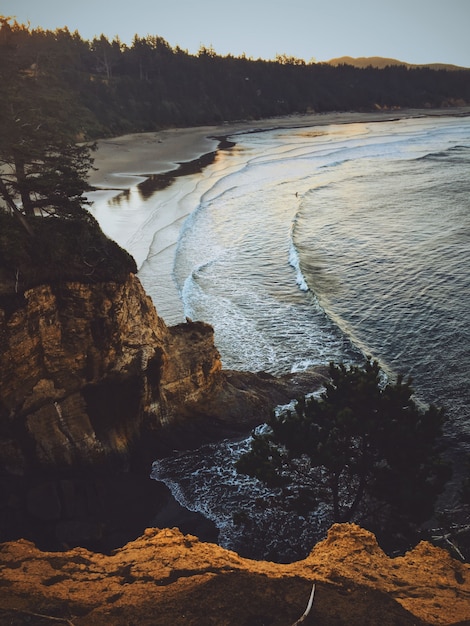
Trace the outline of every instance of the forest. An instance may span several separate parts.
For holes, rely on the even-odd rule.
[[[135,36],[130,46],[116,38],[110,41],[103,36],[89,41],[65,28],[54,31],[30,28],[7,17],[0,17],[0,76],[3,96],[0,102],[0,124],[8,123],[10,115],[17,115],[18,110],[34,103],[34,89],[48,90],[51,107],[68,111],[68,123],[77,137],[89,139],[164,128],[216,124],[226,121],[257,119],[290,114],[349,110],[366,111],[379,109],[452,107],[470,103],[470,69],[452,70],[390,65],[382,69],[372,67],[358,68],[345,64],[335,66],[324,63],[308,62],[281,54],[273,60],[254,59],[243,56],[219,56],[211,48],[201,47],[196,56],[178,47],[173,48],[160,36]],[[21,92],[25,101],[21,104]]]

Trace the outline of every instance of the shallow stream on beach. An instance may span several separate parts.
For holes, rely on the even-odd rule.
[[[119,242],[138,258],[140,279],[166,323],[173,324],[187,317],[212,323],[225,368],[281,373],[331,361],[357,362],[366,354],[378,359],[388,374],[412,376],[418,399],[444,406],[450,418],[447,434],[458,458],[461,450],[470,451],[470,305],[470,117],[427,117],[378,123],[373,122],[260,132],[235,136],[236,147],[219,153],[214,163],[198,174],[186,177],[144,201],[136,188],[129,193],[129,203],[115,201],[116,220],[125,211],[145,212],[145,218]],[[167,483],[181,503],[210,517],[221,528],[221,544],[239,549],[240,529],[233,521],[233,513],[247,512],[261,531],[251,540],[258,543],[264,534],[265,553],[283,549],[274,543],[296,542],[299,553],[313,540],[308,527],[321,531],[324,512],[305,520],[282,520],[279,513],[271,511],[264,523],[253,504],[269,497],[261,488],[234,475],[232,464],[240,444],[228,443],[157,462],[153,475]]]

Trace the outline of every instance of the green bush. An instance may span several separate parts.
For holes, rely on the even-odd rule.
[[[53,284],[66,281],[76,281],[90,283],[113,281],[122,283],[130,273],[136,273],[137,269],[134,259],[124,250],[104,235],[95,219],[85,211],[82,217],[73,219],[62,219],[54,217],[37,217],[28,219],[34,233],[32,238],[12,215],[0,212],[0,294],[2,298],[20,294],[27,289],[40,284]]]

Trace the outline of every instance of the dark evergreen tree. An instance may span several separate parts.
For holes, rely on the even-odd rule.
[[[396,533],[405,533],[431,517],[437,497],[450,477],[450,468],[441,458],[441,437],[445,414],[433,406],[423,411],[415,402],[411,385],[400,377],[396,383],[382,384],[379,364],[368,360],[364,367],[330,364],[330,381],[321,397],[298,401],[295,411],[288,411],[270,419],[268,433],[254,436],[251,448],[237,463],[237,470],[272,485],[289,485],[292,477],[300,468],[309,481],[308,500],[311,504],[319,501],[328,502],[331,506],[333,520],[338,522],[353,521],[367,522],[374,528],[387,528]],[[302,498],[306,495],[304,479]]]
[[[17,215],[26,227],[28,222],[23,218],[47,213],[65,217],[80,216],[86,203],[84,193],[88,190],[87,175],[92,164],[90,146],[78,144],[83,113],[74,101],[72,95],[60,81],[60,71],[49,53],[43,65],[37,46],[32,45],[30,33],[23,27],[16,25],[11,26],[5,18],[1,23],[0,34],[0,80],[3,87],[0,103],[0,197],[3,201],[3,207]]]

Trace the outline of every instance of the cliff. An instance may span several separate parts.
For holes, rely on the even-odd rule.
[[[190,322],[169,328],[159,316],[136,276],[130,274],[125,282],[88,284],[73,282],[38,286],[24,292],[24,304],[10,313],[0,308],[1,429],[0,464],[13,474],[21,474],[38,467],[96,466],[110,458],[129,459],[134,443],[142,439],[142,432],[159,431],[164,438],[165,428],[183,424],[194,434],[191,420],[205,429],[218,421],[228,429],[242,427],[262,421],[268,410],[266,399],[270,397],[270,405],[292,397],[320,380],[320,375],[309,374],[304,377],[277,379],[268,375],[224,372],[214,341],[213,328],[203,322]]]
[[[98,463],[110,456],[126,456],[132,443],[139,435],[143,425],[157,426],[171,421],[177,413],[201,401],[216,384],[221,365],[213,340],[213,329],[202,323],[168,329],[145,294],[137,278],[131,274],[124,283],[101,283],[88,285],[76,282],[41,286],[25,291],[25,304],[8,316],[0,309],[0,366],[2,373],[1,424],[9,426],[14,439],[3,436],[0,456],[3,466],[15,472],[24,472],[37,465],[58,467]]]
[[[273,407],[313,388],[322,377],[314,372],[277,379],[268,375],[224,371],[214,341],[213,328],[201,322],[190,322],[167,328],[134,273],[135,265],[128,255],[104,237],[94,223],[40,220],[34,226],[38,235],[32,240],[26,239],[4,215],[0,238],[0,540],[28,537],[44,548],[80,545],[107,551],[140,534],[170,497],[164,487],[149,479],[152,461],[160,454],[243,431],[265,420]],[[210,537],[214,537],[214,528],[207,528]]]
[[[148,529],[143,536],[108,556],[93,553],[81,548],[61,553],[42,552],[26,540],[0,545],[0,623],[14,625],[32,623],[39,625],[52,622],[88,626],[152,625],[236,626],[285,626],[294,623],[304,612],[313,582],[316,586],[313,607],[304,624],[361,626],[381,624],[406,626],[468,624],[470,619],[470,567],[452,559],[447,552],[423,542],[402,557],[390,558],[383,553],[372,534],[352,524],[337,524],[331,528],[327,538],[316,546],[305,560],[286,565],[246,560],[215,545],[200,542],[195,536],[184,536],[176,529]]]

